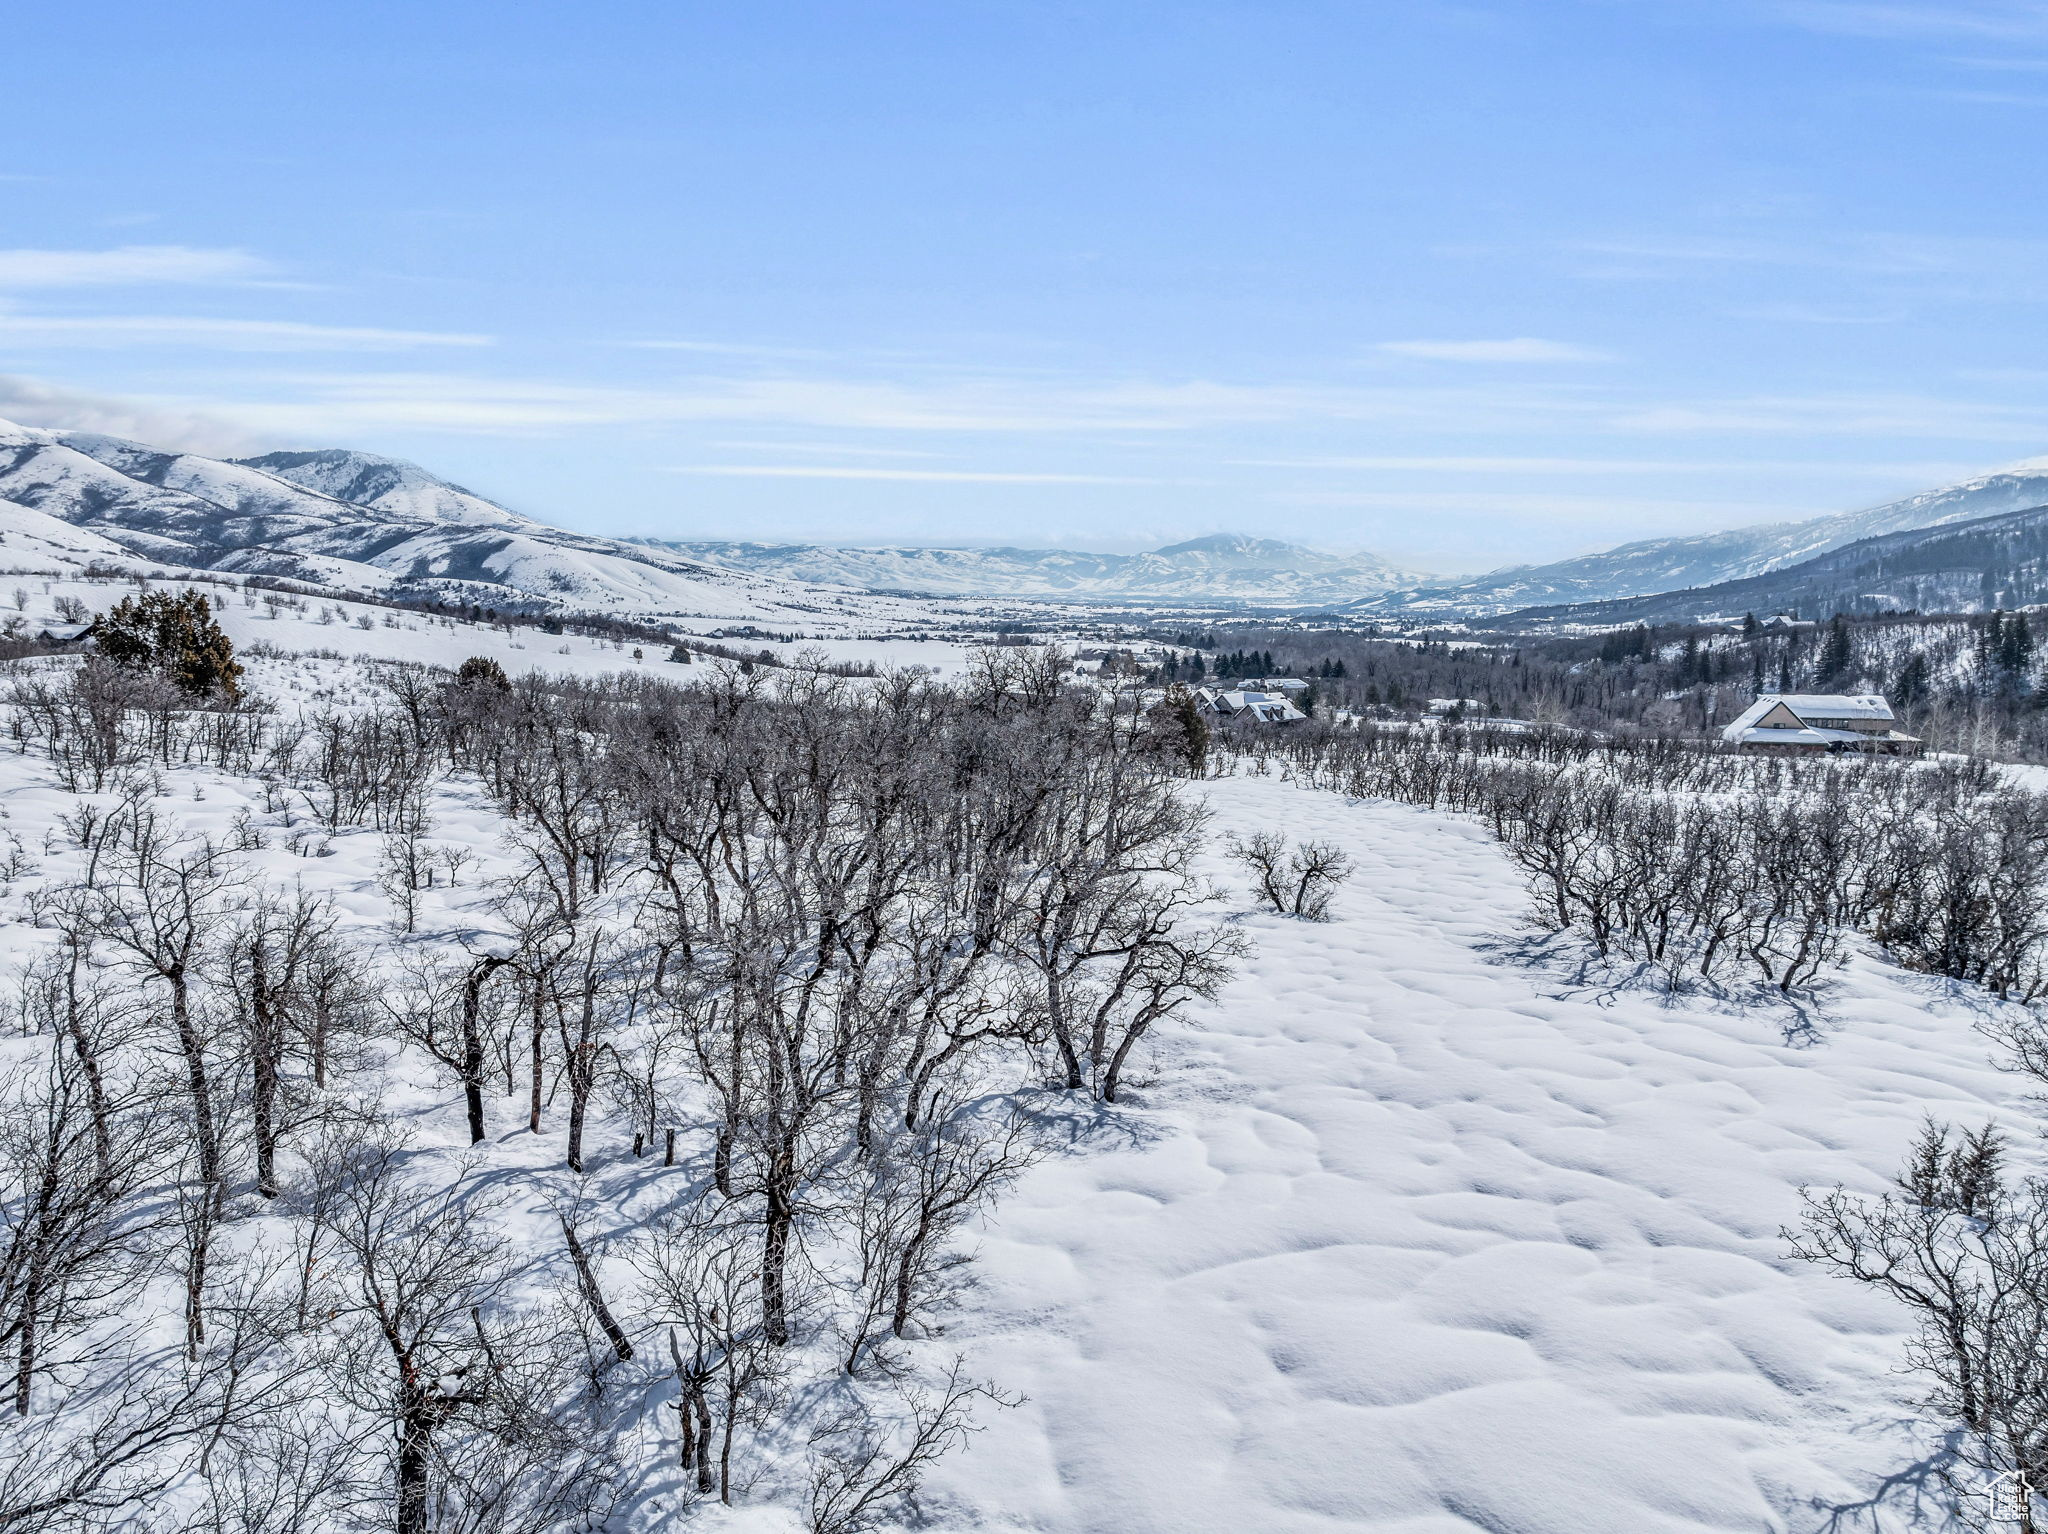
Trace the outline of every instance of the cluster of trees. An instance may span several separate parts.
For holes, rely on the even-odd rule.
[[[1207,660],[1198,652],[1183,658],[1177,654],[1170,654],[1146,675],[1154,683],[1199,685],[1206,679],[1223,680],[1297,675],[1311,679],[1336,679],[1347,675],[1343,659],[1328,656],[1297,671],[1289,666],[1277,665],[1271,652],[1237,651]]]
[[[1305,780],[1327,788],[1471,814],[1486,820],[1531,883],[1534,914],[1549,929],[1580,934],[1600,957],[1649,967],[1666,978],[1748,979],[1787,991],[1809,986],[1840,962],[1846,941],[1861,933],[1909,968],[1972,982],[2002,997],[2029,1003],[2048,993],[2048,798],[2011,786],[1983,762],[1913,766],[1878,757],[1806,762],[1712,752],[1674,740],[1634,742],[1553,730],[1416,730],[1368,725],[1339,731],[1308,724],[1250,745],[1289,758]]]
[[[1749,619],[1732,625],[1635,625],[1595,635],[1463,634],[1449,638],[1383,638],[1364,631],[1247,628],[1197,636],[1230,653],[1257,653],[1269,674],[1314,677],[1324,705],[1382,719],[1417,714],[1433,696],[1480,698],[1491,715],[1612,733],[1709,737],[1763,691],[1874,692],[1889,697],[1909,728],[1938,748],[2031,761],[2048,761],[2048,699],[2033,631],[2039,615],[1996,611],[1947,617],[1910,614],[1844,616],[1798,624]]]
[[[862,1531],[900,1507],[994,1388],[905,1352],[934,1332],[963,1275],[957,1231],[1044,1151],[1043,1116],[1060,1097],[1118,1099],[1150,1029],[1225,982],[1241,940],[1207,917],[1213,893],[1190,869],[1202,822],[1152,721],[1062,685],[1055,657],[996,650],[964,687],[693,666],[689,681],[512,682],[485,660],[449,680],[394,668],[381,709],[286,718],[217,688],[207,708],[162,675],[100,659],[16,683],[12,737],[89,797],[63,825],[67,876],[32,892],[43,942],[11,1009],[26,1055],[0,1082],[0,1348],[12,1362],[14,1419],[0,1434],[0,1529],[101,1529],[533,1531],[592,1526],[636,1482],[676,1506],[757,1495],[797,1501],[818,1531]],[[372,946],[327,898],[258,879],[247,854],[276,839],[312,857],[334,833],[380,837],[388,935]],[[511,863],[491,870],[490,923],[415,934],[425,892],[472,875],[470,850],[435,839],[436,796],[450,777],[481,786],[502,813]],[[245,778],[262,807],[221,840],[186,834],[158,804],[165,769],[200,762]],[[459,1095],[474,1159],[458,1176],[408,1138],[386,1085],[424,1065]],[[525,1184],[492,1168],[487,1142],[525,1133],[554,1139],[559,1172]],[[638,1165],[631,1216],[593,1179]]]

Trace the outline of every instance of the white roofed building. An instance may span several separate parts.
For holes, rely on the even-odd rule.
[[[1792,753],[1863,751],[1890,754],[1918,754],[1922,746],[1920,739],[1897,729],[1895,714],[1885,698],[1875,695],[1826,695],[1764,694],[1722,730],[1723,740],[1740,750]]]
[[[1225,718],[1247,718],[1266,724],[1283,724],[1301,721],[1308,718],[1283,693],[1243,690],[1199,689],[1195,694],[1197,708],[1202,712]]]

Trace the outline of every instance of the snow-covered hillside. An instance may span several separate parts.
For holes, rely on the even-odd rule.
[[[665,554],[644,546],[566,532],[512,513],[402,462],[353,453],[286,453],[248,461],[215,460],[91,434],[0,425],[0,501],[13,502],[118,546],[117,562],[132,567],[169,566],[271,576],[345,592],[468,603],[514,610],[763,622],[854,631],[933,617],[929,606],[750,575]],[[43,537],[35,558],[64,564],[66,552]],[[72,566],[110,557],[98,544]],[[20,569],[43,567],[17,558]]]
[[[2048,472],[2024,466],[1855,513],[1698,536],[1644,541],[1553,565],[1511,568],[1469,581],[1442,585],[1369,554],[1336,555],[1277,540],[1217,534],[1130,555],[1008,547],[861,547],[594,537],[553,528],[399,460],[345,450],[280,452],[220,461],[95,434],[0,425],[0,498],[95,535],[121,552],[66,553],[62,542],[19,531],[17,563],[112,560],[273,577],[329,589],[529,611],[734,621],[846,633],[934,622],[1022,616],[1042,603],[1338,608],[1373,617],[1487,616],[1547,604],[1611,600],[1753,577],[1878,534],[1978,518],[2048,502]]]
[[[277,452],[233,461],[333,498],[411,519],[482,526],[533,528],[541,525],[459,486],[439,479],[414,464],[344,449],[303,452]]]
[[[1360,610],[1418,617],[1434,614],[1488,616],[1537,606],[1613,600],[1742,580],[1793,565],[1860,540],[1895,532],[1981,518],[2048,504],[2048,469],[2029,463],[1866,509],[1797,522],[1764,524],[1708,534],[1645,540],[1547,565],[1508,567],[1468,581],[1393,592],[1358,603]]]

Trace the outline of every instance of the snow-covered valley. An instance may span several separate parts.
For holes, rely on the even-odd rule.
[[[931,1527],[1058,1534],[1366,1530],[1403,1534],[1681,1534],[1951,1528],[1926,1466],[1938,1443],[1899,1367],[1910,1328],[1905,1311],[1787,1254],[1805,1186],[1882,1192],[1925,1117],[2005,1125],[2031,1161],[2034,1117],[1979,1027],[2001,1004],[1860,955],[1814,999],[1744,1006],[1589,982],[1533,954],[1524,882],[1483,827],[1459,817],[1315,790],[1257,768],[1183,786],[1213,817],[1196,869],[1221,895],[1202,917],[1250,940],[1229,986],[1155,1029],[1116,1105],[1041,1089],[1025,1093],[1043,1158],[953,1241],[979,1258],[961,1302],[905,1345],[902,1368],[928,1384],[956,1357],[1015,1405],[980,1404],[976,1432],[935,1464],[923,1500]],[[314,825],[273,782],[196,765],[158,769],[97,794],[65,789],[35,748],[0,753],[8,864],[5,956],[15,971],[54,951],[52,895],[81,876],[80,807],[142,806],[179,830],[230,845],[246,888],[318,896],[390,985],[426,958],[455,959],[513,941],[501,895],[523,865],[504,816],[475,780],[443,778],[426,807],[429,878],[408,933],[394,915],[388,831]],[[529,1133],[523,1065],[508,1057],[472,1150],[459,1086],[416,1045],[383,1036],[335,1089],[390,1116],[408,1137],[411,1186],[493,1188],[495,1228],[520,1259],[515,1289],[537,1303],[572,1283],[556,1211],[576,1209],[643,1360],[607,1386],[632,1482],[604,1528],[673,1527],[688,1496],[674,1468],[674,1388],[631,1253],[666,1211],[704,1193],[690,1122],[681,1167],[633,1149],[633,1113],[596,1100],[581,1174],[565,1169],[559,1081]],[[649,671],[594,640],[527,649],[499,630],[398,614],[392,627],[231,602],[219,616],[251,658],[248,687],[290,716],[390,706],[379,662],[450,664],[472,654],[573,679]],[[1334,843],[1357,864],[1325,924],[1262,913],[1221,835],[1264,831]],[[754,1485],[729,1508],[697,1500],[692,1526],[766,1532],[805,1528],[800,1445],[764,1429],[752,1448]],[[224,1230],[235,1249],[290,1251],[298,1214],[259,1201],[239,1178]],[[199,1495],[187,1476],[158,1505],[184,1528]],[[177,1303],[160,1278],[158,1329],[173,1340]],[[76,661],[23,663],[54,678]]]

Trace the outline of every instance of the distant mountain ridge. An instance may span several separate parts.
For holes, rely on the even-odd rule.
[[[553,528],[399,459],[333,448],[216,460],[93,433],[0,425],[0,560],[72,564],[123,559],[287,579],[312,586],[531,611],[591,612],[806,623],[808,617],[862,614],[923,620],[935,611],[917,600],[982,602],[1004,599],[1319,609],[1373,617],[1607,623],[1717,611],[1947,609],[2048,600],[2038,579],[2034,510],[2048,506],[2048,469],[2027,463],[1861,511],[1688,537],[1645,540],[1550,565],[1516,567],[1457,583],[1431,583],[1372,554],[1337,555],[1279,540],[1216,533],[1133,554],[1013,547],[837,547],[813,544],[604,538]],[[1955,539],[1919,537],[1948,528],[1970,529]]]
[[[109,558],[106,548],[145,561],[243,575],[260,574],[326,588],[412,598],[468,602],[510,610],[636,613],[715,618],[786,619],[876,605],[849,593],[794,587],[662,554],[652,548],[560,530],[513,512],[400,460],[344,451],[270,454],[247,460],[217,460],[96,434],[27,428],[0,421],[0,501],[13,507],[0,520],[0,555],[72,562]]]
[[[1672,623],[1791,613],[1806,619],[1890,611],[1975,612],[2048,603],[2048,503],[1988,517],[1884,534],[1834,549],[1794,565],[1745,579],[1624,599],[1528,609],[1486,620],[1495,627],[1611,626],[1629,623]]]
[[[1713,533],[1630,542],[1608,550],[1546,565],[1508,567],[1464,582],[1389,593],[1357,603],[1358,610],[1404,616],[1487,616],[1542,605],[1605,601],[1714,585],[1778,570],[1868,537],[1990,516],[2048,503],[2048,469],[2026,465],[1994,472],[1870,508],[1797,522],[1764,524]]]
[[[1426,578],[1368,554],[1342,556],[1276,540],[1218,533],[1135,554],[1013,547],[857,547],[759,542],[638,540],[684,557],[753,574],[855,587],[948,596],[985,595],[1059,597],[1081,600],[1152,599],[1226,600],[1281,605],[1348,602],[1363,594],[1412,585]]]

